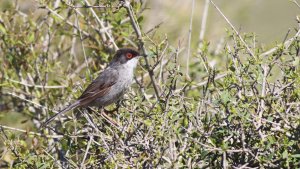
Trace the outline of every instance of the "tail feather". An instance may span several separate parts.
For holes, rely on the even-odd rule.
[[[60,115],[65,113],[79,106],[80,104],[79,100],[78,102],[77,100],[76,102],[68,106],[59,112],[54,115],[48,119],[42,124],[40,128],[44,128],[46,126],[51,122],[57,117]]]

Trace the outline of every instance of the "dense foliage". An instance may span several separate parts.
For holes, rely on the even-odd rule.
[[[90,4],[88,0],[74,2],[57,0],[53,1],[37,0],[30,7],[24,8],[16,1],[7,2],[0,14],[0,126],[0,168],[143,168],[220,168],[249,167],[272,168],[293,168],[300,165],[300,119],[299,110],[300,106],[299,47],[298,28],[294,38],[285,41],[272,50],[268,51],[256,45],[255,34],[239,35],[230,30],[221,50],[212,48],[208,42],[203,41],[195,48],[188,48],[180,43],[176,46],[169,44],[168,37],[156,33],[158,27],[146,32],[142,32],[142,40],[135,26],[143,25],[143,12],[147,6],[141,2],[135,1],[128,6],[122,1],[96,1]],[[42,122],[62,108],[75,100],[89,83],[107,64],[117,47],[137,47],[146,49],[147,58],[141,60],[136,72],[136,82],[121,102],[121,107],[107,118],[95,108],[74,110],[57,119],[46,128],[39,129]],[[187,50],[191,51],[188,73],[184,68]],[[111,120],[116,121],[119,125],[112,124]],[[115,104],[106,108],[112,110]]]

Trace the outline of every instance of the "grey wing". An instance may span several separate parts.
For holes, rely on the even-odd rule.
[[[87,105],[92,102],[96,99],[104,96],[108,93],[111,88],[117,81],[119,75],[117,70],[111,68],[107,68],[89,85],[78,99],[79,103],[80,101],[80,106],[83,106]]]

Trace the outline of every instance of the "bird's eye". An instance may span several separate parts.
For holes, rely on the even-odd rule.
[[[129,60],[130,59],[133,57],[132,53],[127,53],[126,56]]]

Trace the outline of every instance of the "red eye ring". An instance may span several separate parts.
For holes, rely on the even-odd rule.
[[[126,53],[126,57],[129,59],[131,59],[133,57],[132,53]]]

